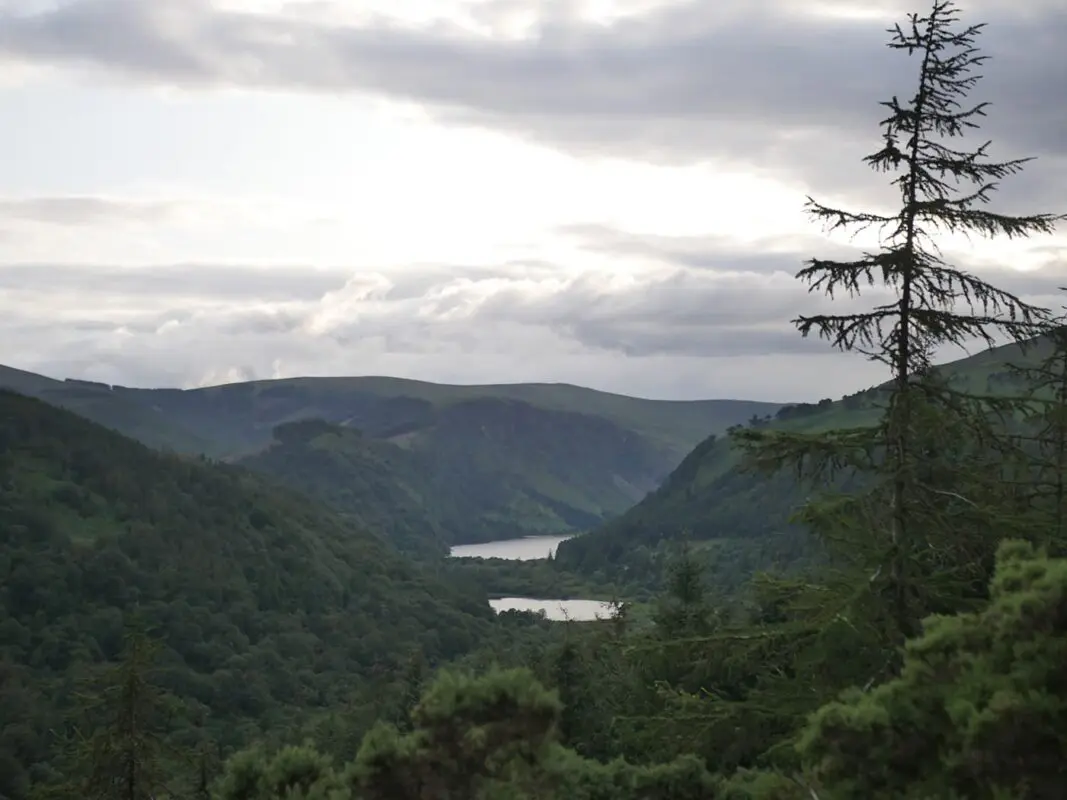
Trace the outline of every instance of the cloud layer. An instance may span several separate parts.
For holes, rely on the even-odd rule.
[[[885,23],[901,15],[899,3],[864,4],[885,10],[885,17],[835,14],[858,3],[799,4],[777,0],[664,3],[607,25],[560,12],[561,5],[516,1],[475,5],[482,19],[531,17],[523,36],[506,38],[474,33],[459,21],[416,28],[381,20],[329,24],[308,14],[232,11],[203,0],[75,0],[35,14],[6,13],[0,19],[0,53],[15,61],[97,71],[137,81],[203,88],[228,86],[320,92],[369,92],[422,104],[442,118],[493,126],[586,153],[612,154],[675,163],[728,156],[811,174],[806,164],[824,172],[846,147],[876,141],[877,102],[910,89],[916,62],[885,48]],[[1067,68],[1060,51],[1067,32],[1067,9],[1054,2],[1007,3],[1000,0],[974,0],[964,5],[973,18],[990,24],[980,43],[992,58],[981,94],[998,106],[989,128],[1005,150],[1061,158],[1067,148]],[[829,135],[837,146],[824,146]]]
[[[620,159],[661,171],[729,170],[765,178],[766,230],[754,235],[721,219],[741,201],[726,182],[714,205],[696,194],[672,196],[665,191],[684,184],[611,167],[649,223],[622,222],[615,207],[576,209],[577,186],[514,188],[508,198],[483,200],[469,228],[513,229],[520,238],[497,237],[479,259],[410,263],[411,241],[449,228],[447,203],[464,189],[460,169],[446,170],[450,185],[396,184],[407,171],[402,153],[369,193],[388,200],[398,220],[371,256],[321,266],[321,240],[354,223],[340,212],[331,232],[306,220],[292,234],[222,202],[135,196],[116,187],[0,198],[0,243],[25,256],[0,263],[0,334],[21,367],[135,384],[179,384],[284,374],[381,372],[444,380],[568,380],[654,396],[742,396],[805,400],[877,381],[876,369],[847,363],[791,330],[788,319],[823,306],[791,277],[804,258],[844,253],[845,244],[797,233],[803,192],[852,204],[893,202],[885,180],[864,170],[859,158],[878,146],[879,101],[909,92],[917,64],[884,48],[886,24],[901,18],[901,3],[773,0],[617,3],[614,15],[597,19],[589,3],[504,0],[452,3],[430,22],[351,12],[352,5],[232,3],[186,0],[80,0],[43,4],[0,1],[0,66],[39,70],[68,86],[114,84],[133,97],[166,86],[197,95],[241,89],[276,96],[373,97],[409,108],[428,130],[489,130],[589,164]],[[1039,156],[1023,177],[1006,182],[998,201],[1006,211],[1066,211],[1067,159],[1067,7],[1057,0],[973,0],[962,5],[969,18],[990,23],[980,43],[993,57],[975,98],[994,101],[984,132],[995,140],[995,156]],[[1005,288],[1051,304],[1066,279],[1063,238],[1024,248],[981,247],[959,255]],[[683,219],[692,230],[703,213],[708,223],[690,236],[664,230],[663,220]],[[322,173],[336,155],[309,133],[302,159],[322,148]],[[540,213],[538,231],[503,224],[512,215]],[[336,252],[358,252],[361,239],[352,234]],[[565,224],[545,210],[554,202],[568,209]],[[1004,269],[1011,264],[1041,269],[1023,274]]]
[[[851,367],[817,340],[800,338],[787,321],[795,315],[832,308],[828,300],[807,294],[790,273],[807,253],[784,248],[764,255],[730,252],[698,237],[641,236],[605,228],[587,228],[569,233],[616,264],[635,258],[628,271],[599,267],[574,274],[546,262],[515,263],[484,267],[444,264],[358,273],[293,266],[177,265],[119,269],[99,266],[11,265],[0,268],[0,291],[13,302],[1,326],[5,342],[21,355],[20,365],[45,372],[140,385],[197,385],[220,380],[312,374],[388,373],[428,379],[486,382],[505,380],[566,380],[652,396],[740,396],[803,399],[840,394],[878,380],[878,369],[854,360]],[[1040,303],[1054,303],[1063,274],[1063,252],[1048,251],[1048,268],[1028,272],[982,270],[997,285]],[[889,298],[874,292],[865,296],[862,307]]]

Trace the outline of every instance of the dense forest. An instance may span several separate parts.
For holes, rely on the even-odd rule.
[[[883,363],[887,381],[839,400],[778,408],[706,439],[633,509],[560,546],[555,558],[523,564],[449,562],[442,551],[484,507],[417,457],[324,419],[274,425],[275,446],[235,464],[159,451],[24,393],[0,392],[0,799],[171,797],[225,800],[844,800],[848,798],[1060,798],[1067,783],[1067,329],[1063,319],[942,260],[936,234],[956,230],[982,236],[1048,234],[1067,216],[1008,216],[985,208],[997,183],[1024,166],[953,145],[983,109],[965,104],[983,59],[976,45],[982,25],[965,25],[953,2],[938,0],[891,31],[890,47],[919,63],[912,99],[887,101],[880,148],[866,160],[876,171],[893,173],[901,204],[893,215],[844,211],[809,200],[807,212],[833,229],[878,225],[883,247],[849,262],[812,258],[797,277],[832,298],[880,287],[896,299],[860,312],[797,317],[798,331]],[[503,591],[593,594],[618,600],[608,620],[557,623],[527,612],[490,613],[488,596]],[[991,350],[948,369],[933,364],[939,347],[978,341]],[[648,452],[612,434],[608,462]]]

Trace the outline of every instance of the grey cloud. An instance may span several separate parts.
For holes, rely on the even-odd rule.
[[[875,381],[875,367],[853,368],[829,380],[814,374],[846,364],[821,341],[801,338],[788,322],[799,313],[847,309],[849,305],[809,294],[789,273],[801,259],[801,252],[779,254],[783,270],[750,258],[745,268],[715,269],[736,256],[736,247],[722,256],[709,244],[702,255],[693,240],[655,237],[641,245],[662,253],[662,267],[631,274],[587,271],[576,277],[545,264],[510,264],[497,271],[441,265],[412,266],[390,270],[388,279],[361,273],[325,292],[284,290],[285,302],[268,309],[238,297],[238,288],[256,278],[236,269],[221,289],[230,299],[206,307],[203,298],[155,290],[199,271],[195,265],[172,268],[166,280],[144,285],[112,306],[75,291],[48,297],[50,321],[44,325],[38,312],[12,292],[0,292],[0,341],[21,360],[14,366],[122,383],[169,385],[283,374],[402,374],[440,380],[564,380],[660,396],[667,385],[676,396],[754,396],[803,399],[848,391]],[[1063,259],[1050,247],[1048,267],[1035,273],[986,272],[995,283],[1028,297],[1055,296],[1067,280]],[[584,229],[588,239],[631,247],[643,238],[610,229]],[[279,286],[309,282],[306,273],[293,269]],[[747,372],[768,369],[777,377],[760,383]],[[731,376],[727,385],[699,371],[713,369]],[[864,307],[885,298],[877,293],[862,298]],[[92,283],[93,271],[85,270],[84,283]],[[822,366],[801,371],[799,363]],[[0,277],[18,271],[0,268]]]
[[[67,226],[82,226],[117,221],[156,223],[170,219],[179,208],[179,203],[164,201],[160,202],[115,200],[92,196],[64,196],[60,197],[39,197],[10,199],[0,199],[0,220],[26,221]]]
[[[82,285],[133,293],[115,300],[109,312],[90,301],[64,314],[63,335],[131,336],[160,341],[193,338],[209,358],[219,342],[249,342],[282,336],[299,341],[328,341],[337,346],[359,348],[372,343],[383,352],[414,355],[436,353],[468,358],[487,352],[524,354],[531,343],[549,335],[557,348],[620,353],[630,357],[721,357],[824,352],[825,344],[800,337],[788,322],[799,313],[858,310],[889,299],[885,290],[872,290],[852,303],[811,294],[792,276],[805,256],[799,250],[766,256],[694,247],[693,237],[643,237],[597,228],[597,241],[621,243],[624,252],[650,254],[662,265],[625,279],[592,270],[563,281],[566,272],[536,264],[531,274],[512,264],[494,272],[485,268],[411,267],[389,271],[389,279],[361,273],[345,286],[339,274],[318,274],[300,270],[207,269],[192,267],[102,271],[53,266],[41,282],[62,285],[66,275],[79,275]],[[1067,278],[1067,264],[1050,248],[1047,267],[1030,273],[990,269],[979,273],[997,285],[1036,302],[1056,307]],[[3,323],[13,332],[47,337],[46,327],[15,317]],[[0,287],[17,283],[9,279],[21,272],[32,277],[28,267],[0,268]],[[255,304],[264,297],[282,302],[266,309]],[[131,283],[115,273],[141,277]]]
[[[778,274],[794,275],[809,258],[848,260],[862,255],[858,249],[827,240],[819,236],[769,236],[745,246],[720,236],[690,236],[638,234],[603,225],[573,225],[560,229],[590,250],[621,257],[638,256],[685,270],[707,270],[767,276]],[[962,269],[973,272],[997,286],[1018,295],[1047,298],[1058,294],[1060,287],[1067,286],[1067,246],[1035,244],[1027,249],[1033,255],[1044,257],[1043,264],[1035,270],[1018,271],[1009,262],[992,269],[979,267],[965,259],[954,261],[949,254],[949,262]]]
[[[559,232],[576,240],[587,250],[617,256],[635,256],[685,268],[764,273],[786,272],[792,275],[799,269],[802,261],[816,254],[821,258],[836,257],[845,258],[854,253],[850,248],[826,242],[824,238],[812,234],[808,236],[782,235],[768,236],[744,245],[726,236],[684,236],[634,233],[603,225],[572,225],[560,228]]]
[[[34,293],[74,292],[83,295],[132,296],[164,302],[190,298],[239,301],[260,300],[277,301],[318,299],[325,293],[343,285],[350,274],[346,271],[294,266],[259,267],[228,264],[182,264],[135,267],[115,267],[102,265],[50,264],[0,264],[0,289],[11,292]]]
[[[220,11],[201,0],[80,0],[39,15],[0,15],[0,53],[12,58],[103,68],[137,78],[204,86],[228,84],[338,92],[349,90],[375,92],[428,104],[444,119],[502,128],[584,153],[689,163],[712,157],[733,158],[819,180],[828,187],[863,185],[867,177],[857,159],[877,145],[878,103],[894,93],[909,94],[916,63],[885,48],[882,23],[808,15],[792,0],[677,3],[607,26],[580,21],[553,3],[535,39],[491,40],[441,26],[417,30],[381,23],[361,27],[328,25],[307,19]],[[983,0],[966,4],[971,18],[991,23],[981,45],[993,58],[976,98],[995,101],[987,132],[1003,145],[1005,155],[1038,154],[1047,160],[1015,183],[1021,196],[1045,199],[1067,174],[1067,65],[1060,48],[1067,35],[1067,9],[1053,2],[1011,3]],[[531,1],[525,6],[535,13],[542,5]]]

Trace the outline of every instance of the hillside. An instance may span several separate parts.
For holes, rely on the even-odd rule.
[[[814,556],[813,547],[788,519],[811,491],[797,483],[788,471],[767,477],[738,470],[740,458],[727,437],[712,435],[699,444],[655,491],[617,518],[584,536],[562,543],[556,554],[561,565],[588,573],[619,578],[634,574],[653,575],[666,547],[687,535],[697,548],[711,552],[719,563],[713,569],[717,581],[734,586],[746,580],[754,571],[775,564],[794,563]],[[806,432],[871,425],[881,416],[880,387],[873,387],[833,401],[783,406],[774,416],[758,422],[770,428]],[[1035,363],[1047,352],[1047,343],[1037,342],[1023,351],[1015,344],[990,350],[941,366],[955,387],[975,392],[1001,393],[1020,388],[1005,365]]]
[[[413,452],[389,442],[368,437],[355,428],[333,425],[317,419],[280,425],[275,430],[275,441],[270,447],[239,462],[244,467],[270,475],[320,501],[367,529],[376,531],[405,551],[427,555],[443,555],[452,542],[462,537],[464,520],[474,519],[478,514],[459,497],[438,491],[429,463]]]
[[[591,527],[640,500],[668,472],[668,456],[648,445],[646,440],[603,418],[534,408],[515,401],[487,398],[450,405],[435,415],[435,425],[387,440],[368,437],[355,428],[331,425],[322,421],[293,422],[275,428],[275,442],[268,448],[238,462],[254,470],[266,472],[354,517],[410,551],[443,551],[450,544]]]
[[[58,380],[0,365],[0,390],[4,389],[40,399],[52,405],[67,409],[85,418],[156,448],[187,453],[207,452],[211,447],[209,442],[169,418],[159,410],[143,403],[136,395],[115,391],[105,384],[84,381]]]
[[[14,393],[0,391],[0,676],[0,698],[6,707],[32,708],[32,715],[0,732],[0,764],[43,762],[51,743],[46,735],[70,696],[73,678],[118,653],[125,616],[135,609],[165,646],[160,682],[195,708],[210,709],[213,735],[226,746],[248,740],[260,727],[299,720],[312,711],[338,705],[352,692],[417,648],[431,663],[465,653],[493,627],[485,595],[475,588],[450,586],[404,560],[382,539],[328,513],[318,505],[238,468],[161,454],[66,411]]]
[[[630,508],[661,482],[695,444],[709,434],[778,410],[778,404],[723,400],[659,401],[627,397],[563,384],[452,386],[389,378],[309,378],[245,383],[191,390],[164,389],[144,390],[71,381],[61,382],[14,370],[0,370],[0,384],[64,407],[157,447],[233,460],[273,474],[372,524],[375,518],[409,516],[399,527],[421,526],[420,542],[481,541],[531,533],[588,529]],[[273,440],[277,426],[310,418],[359,430],[364,441],[357,449],[327,456],[318,443],[301,456],[292,442],[280,448]],[[354,487],[371,485],[376,484],[378,495],[362,495]],[[385,490],[382,470],[388,470],[396,486]],[[294,463],[318,475],[313,484]],[[403,512],[388,497],[404,497]]]

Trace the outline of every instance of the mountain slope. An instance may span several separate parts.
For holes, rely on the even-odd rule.
[[[146,390],[57,381],[12,370],[0,370],[0,383],[61,405],[151,444],[245,463],[312,493],[370,524],[373,518],[404,513],[411,517],[401,527],[419,527],[421,544],[481,541],[531,533],[582,530],[599,524],[632,506],[669,474],[690,448],[708,434],[777,410],[780,405],[742,401],[660,401],[632,398],[561,384],[525,384],[490,386],[451,386],[389,378],[311,378],[245,383],[191,390]],[[328,458],[320,447],[298,455],[293,442],[280,448],[273,441],[273,430],[279,426],[311,418],[360,430],[365,439],[394,445],[414,455],[407,459],[378,445],[372,453],[368,445]],[[405,499],[403,512],[393,503],[383,475],[408,488],[393,497]],[[306,462],[314,461],[315,486],[291,465]],[[421,520],[413,519],[413,497],[433,498],[434,510],[428,502],[414,502],[426,512]],[[377,494],[360,496],[354,486],[372,486]]]
[[[656,485],[670,468],[670,456],[650,446],[645,439],[602,418],[536,408],[516,401],[483,398],[454,404],[434,414],[432,424],[387,440],[369,438],[355,429],[314,420],[277,426],[274,445],[238,462],[254,470],[266,472],[354,517],[410,551],[441,552],[451,544],[591,527],[635,503]]]
[[[206,452],[210,447],[209,442],[169,418],[161,411],[145,404],[135,395],[113,390],[106,384],[73,380],[58,380],[0,365],[0,388],[37,398],[53,405],[70,410],[90,420],[156,448],[188,453]]]
[[[811,491],[799,485],[788,471],[768,476],[739,471],[740,458],[727,437],[710,436],[699,444],[657,489],[625,513],[588,534],[563,543],[556,552],[561,564],[592,573],[603,572],[616,576],[652,572],[665,547],[687,534],[701,547],[730,551],[728,566],[718,572],[718,579],[740,581],[754,570],[811,556],[811,549],[788,519]],[[773,428],[808,432],[876,424],[884,404],[879,386],[832,401],[784,406],[771,418],[759,423]],[[1014,345],[1004,346],[941,366],[955,388],[994,394],[1021,389],[1005,365],[1034,363],[1047,353],[1048,343],[1039,340],[1023,350]]]
[[[227,744],[247,740],[256,724],[274,724],[341,703],[348,692],[416,647],[432,661],[464,654],[491,628],[492,615],[483,592],[451,586],[425,574],[378,537],[324,511],[321,506],[239,468],[160,454],[63,410],[14,393],[0,392],[0,666],[35,710],[35,720],[0,731],[0,762],[16,748],[24,766],[46,758],[46,731],[70,691],[72,679],[118,653],[125,615],[135,610],[166,646],[159,681],[194,706],[211,708],[213,734]]]
[[[438,490],[429,463],[417,454],[387,441],[372,439],[355,428],[333,425],[320,420],[307,420],[280,425],[275,430],[275,442],[269,447],[240,461],[241,466],[270,475],[320,501],[365,528],[379,533],[405,551],[426,555],[443,555],[452,542],[461,539],[478,513],[460,498]]]
[[[605,418],[666,448],[679,459],[707,434],[777,410],[783,404],[735,400],[664,401],[631,397],[565,384],[449,385],[386,377],[299,378],[250,382],[188,390],[170,389],[138,389],[79,381],[59,381],[0,365],[0,385],[88,415],[75,406],[87,403],[87,392],[93,389],[92,404],[102,405],[108,395],[113,402],[138,403],[148,415],[201,441],[186,452],[196,452],[207,441],[217,457],[257,449],[270,443],[273,426],[298,419],[321,418],[331,422],[352,424],[376,435],[394,426],[417,425],[429,411],[468,401],[489,398],[518,401],[542,409],[585,414]]]

